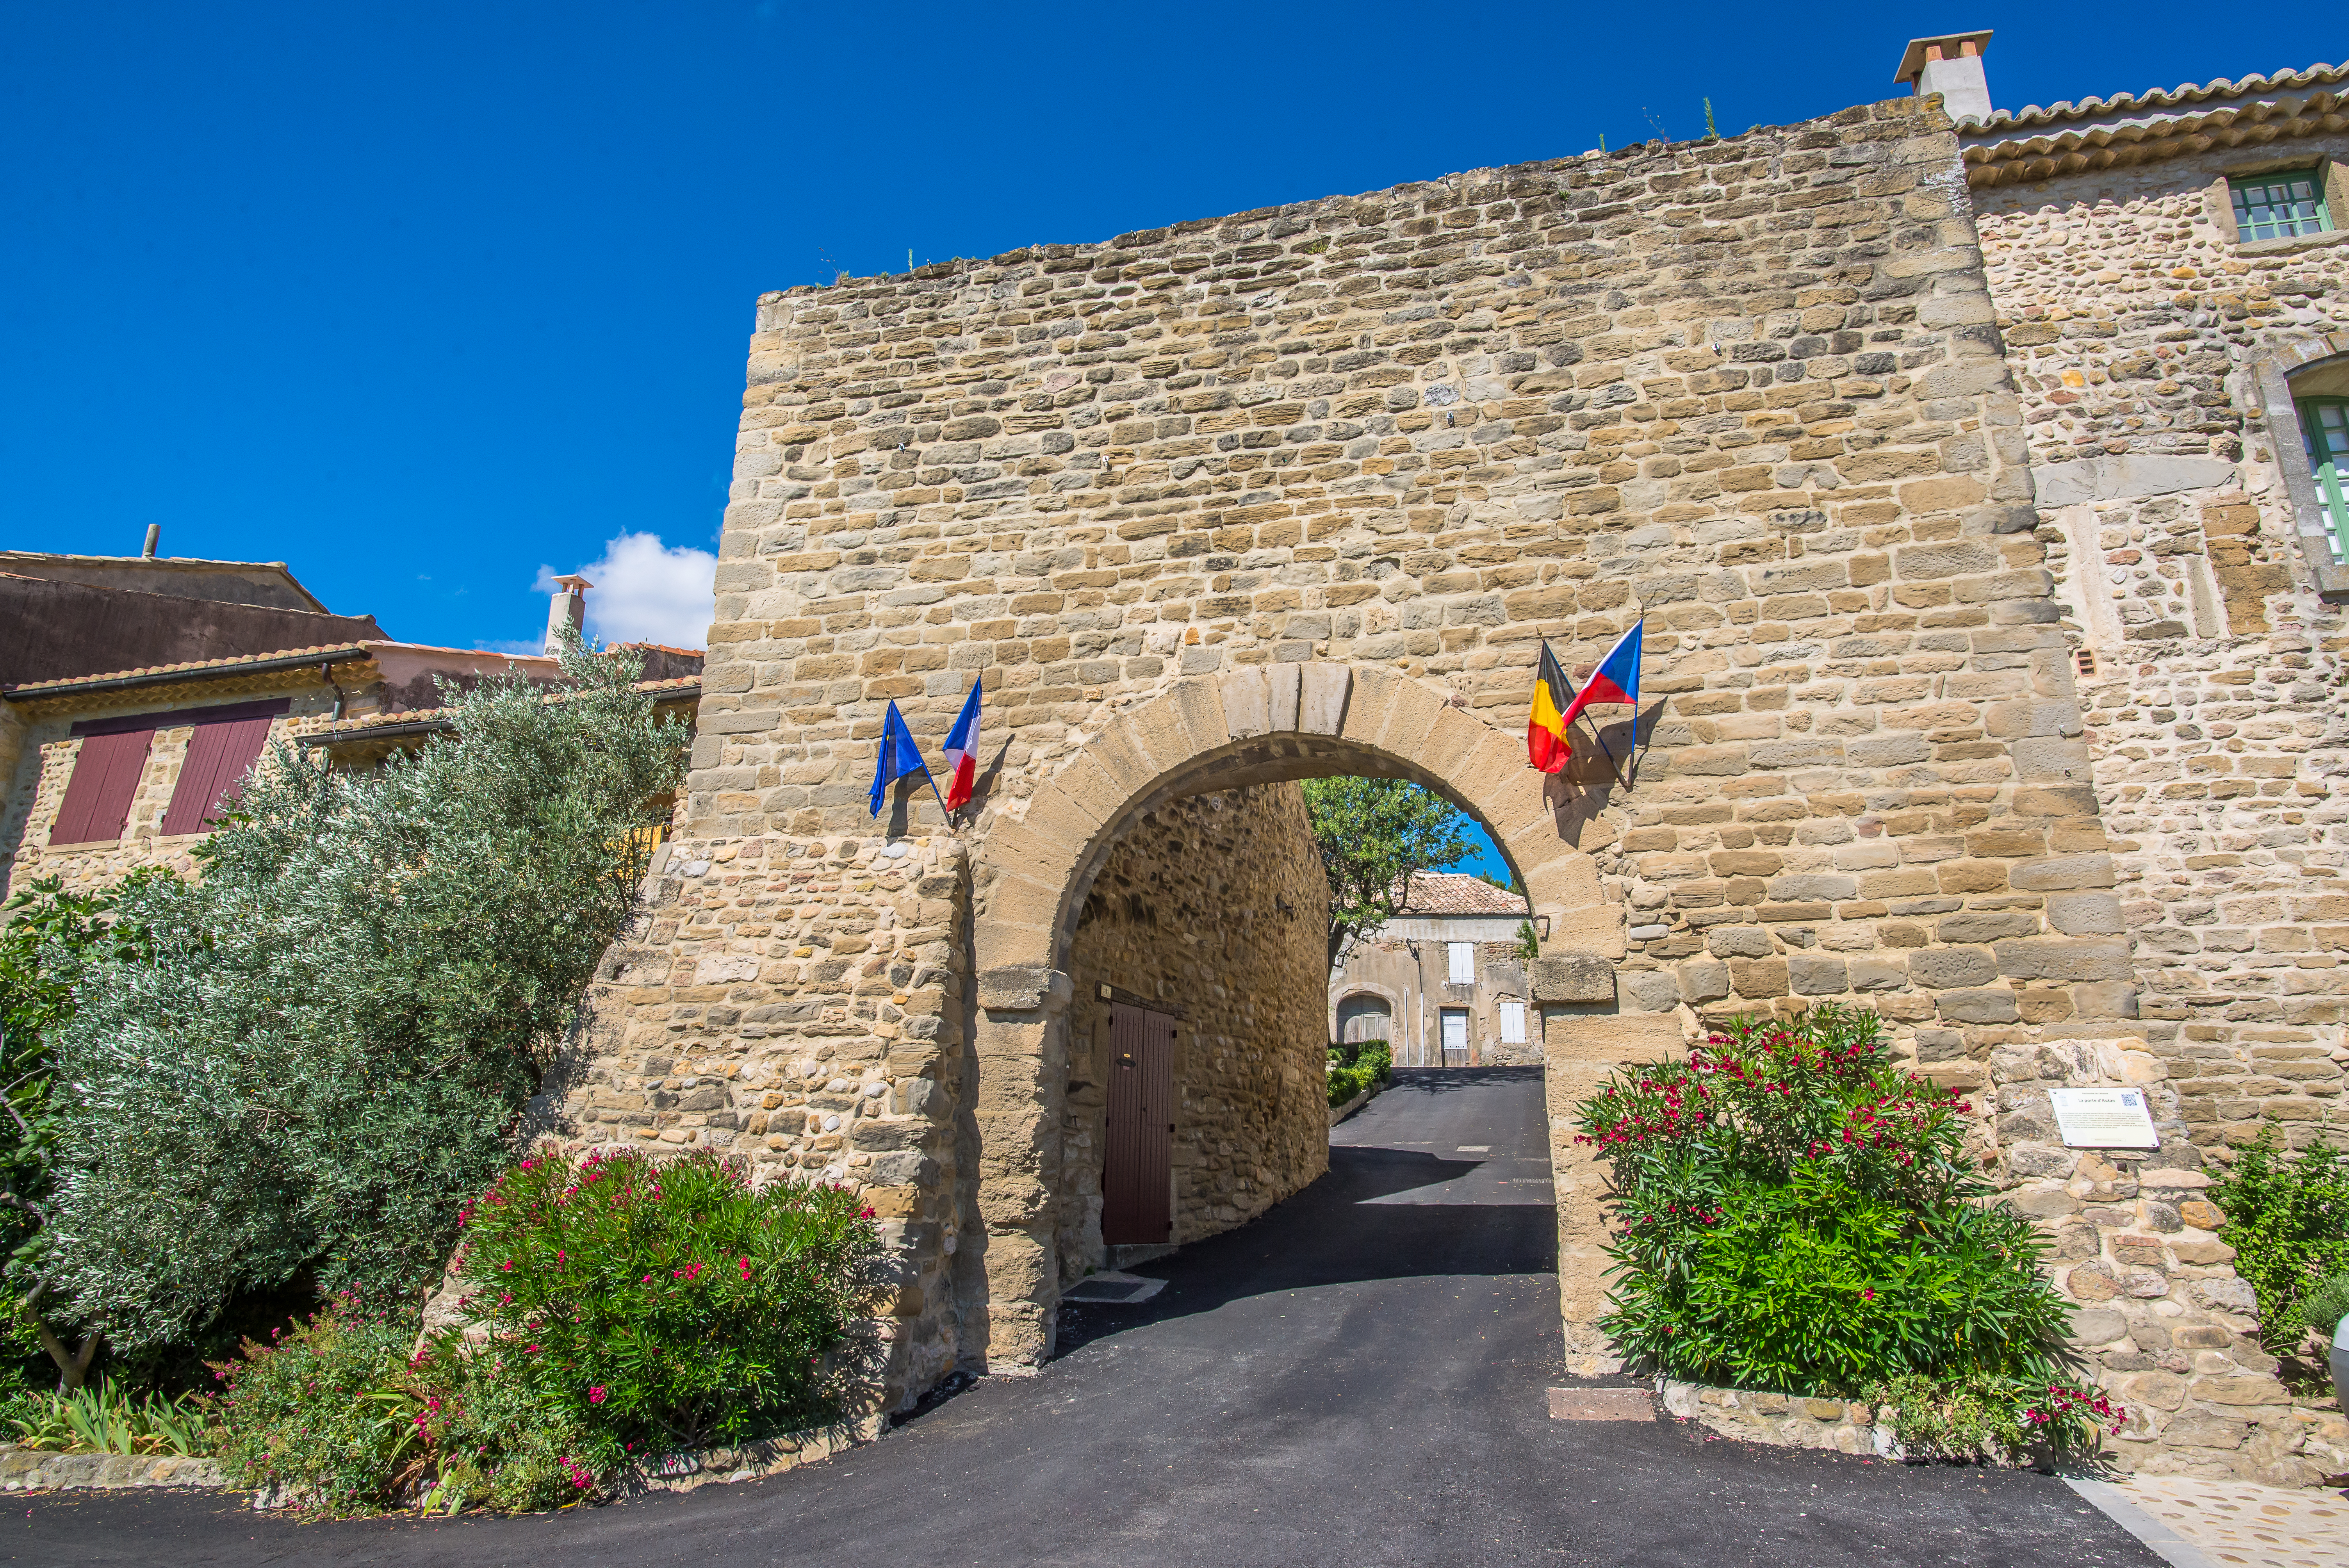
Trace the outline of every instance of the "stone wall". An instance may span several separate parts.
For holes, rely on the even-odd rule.
[[[2349,349],[2349,249],[2341,234],[2238,243],[2225,175],[2349,154],[2349,139],[2336,134],[2271,146],[2220,149],[1977,192],[1987,274],[2016,380],[2037,480],[2041,541],[2057,574],[2064,636],[2083,671],[2084,718],[2109,850],[2086,861],[2065,916],[2080,933],[2132,936],[2137,1006],[2127,1016],[2177,1088],[2183,1132],[2214,1155],[2276,1123],[2297,1143],[2343,1131],[2344,1006],[2349,1006],[2349,721],[2344,715],[2344,611],[2318,592],[2322,542],[2307,539],[2281,459],[2298,459],[2303,438],[2270,369],[2279,355],[2296,364]]]
[[[1143,819],[1119,841],[1084,903],[1071,952],[1070,1082],[1062,1119],[1060,1266],[1066,1280],[1108,1262],[1100,1232],[1112,1006],[1100,992],[1176,1016],[1174,1242],[1195,1241],[1245,1222],[1328,1170],[1323,995],[1327,975],[1326,884],[1299,790],[1294,785],[1268,785],[1174,800]]]
[[[564,1131],[585,1144],[624,1142],[659,1148],[713,1147],[748,1158],[756,1176],[851,1184],[864,1191],[879,1218],[894,1271],[891,1292],[870,1327],[885,1363],[875,1393],[926,1389],[957,1364],[950,1269],[967,1220],[957,1204],[958,1164],[978,1158],[968,1133],[967,987],[957,953],[967,924],[965,846],[944,832],[912,839],[770,837],[664,845],[647,876],[648,914],[607,952],[589,993],[587,1025],[548,1089]]]
[[[1568,1367],[1604,1370],[1604,1182],[1571,1139],[1570,1105],[1611,1068],[1681,1050],[1708,1016],[1838,998],[1877,1007],[1901,1057],[1975,1097],[1984,1148],[2033,1141],[2000,1120],[2002,1052],[2132,1038],[2138,993],[2062,613],[1954,137],[1932,100],[1890,103],[1721,141],[1621,150],[764,297],[760,304],[694,760],[672,875],[607,990],[581,1108],[606,1135],[754,1147],[885,1190],[905,1214],[896,1398],[947,1366],[1018,1371],[1049,1356],[1070,1214],[1090,1159],[1067,1099],[1081,916],[1122,838],[1170,800],[1329,773],[1408,777],[1440,789],[1490,825],[1548,932],[1529,975],[1548,1081]],[[1627,712],[1603,709],[1611,757],[1585,731],[1568,773],[1548,779],[1524,767],[1521,717],[1540,639],[1582,666],[1644,616],[1648,697],[1634,759]],[[932,742],[980,676],[988,691],[980,794],[953,838],[923,797],[902,791],[877,829],[864,815],[873,744],[889,700]],[[838,1132],[894,1161],[873,1174],[805,1140]],[[2239,1313],[2198,1305],[2250,1379]],[[2095,1204],[2100,1251],[2152,1221]],[[877,861],[883,836],[929,860],[894,873]],[[2229,1271],[2178,1257],[2189,1295]],[[820,1042],[857,1073],[797,1066]],[[720,889],[706,868],[759,850]]]

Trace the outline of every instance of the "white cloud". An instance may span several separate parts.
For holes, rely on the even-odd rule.
[[[714,575],[717,558],[709,552],[685,546],[667,547],[657,533],[634,531],[609,540],[600,559],[577,567],[576,573],[595,584],[585,595],[586,631],[597,643],[649,642],[693,649],[705,648],[714,612]],[[541,593],[554,592],[555,572],[542,566],[536,586]]]

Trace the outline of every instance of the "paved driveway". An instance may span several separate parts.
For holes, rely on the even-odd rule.
[[[1559,1346],[1541,1085],[1537,1069],[1438,1069],[1411,1073],[1336,1132],[1330,1175],[1253,1224],[1143,1269],[1171,1283],[1141,1308],[1070,1308],[1061,1357],[1039,1378],[985,1380],[871,1447],[778,1478],[544,1518],[307,1524],[253,1515],[217,1497],[113,1494],[26,1499],[21,1527],[0,1521],[0,1561],[58,1563],[600,1564],[1127,1564],[1692,1565],[2158,1565],[2160,1561],[2052,1477],[1965,1469],[1913,1468],[1720,1442],[1672,1421],[1577,1423],[1546,1418]]]

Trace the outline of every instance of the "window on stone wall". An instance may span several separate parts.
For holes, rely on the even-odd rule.
[[[1475,944],[1464,942],[1447,943],[1448,983],[1455,985],[1473,985],[1475,980]]]
[[[1504,1044],[1521,1044],[1526,1042],[1526,1004],[1516,1001],[1502,1001],[1499,1006],[1500,1038]]]
[[[2231,177],[2230,182],[2239,241],[2250,242],[2324,232],[2333,229],[2321,170],[2300,170],[2257,175]]]
[[[2302,425],[2332,557],[2336,563],[2349,559],[2349,505],[2344,505],[2344,479],[2349,477],[2349,397],[2308,397],[2298,400],[2297,407]]]

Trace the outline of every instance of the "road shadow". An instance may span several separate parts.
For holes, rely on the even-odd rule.
[[[1218,1308],[1244,1297],[1371,1281],[1457,1275],[1551,1274],[1557,1269],[1557,1216],[1551,1204],[1377,1202],[1381,1199],[1442,1184],[1476,1169],[1481,1162],[1386,1147],[1331,1145],[1330,1172],[1237,1230],[1184,1245],[1180,1253],[1125,1271],[1169,1282],[1158,1296],[1135,1307],[1070,1303],[1061,1307],[1055,1359],[1105,1337]]]

